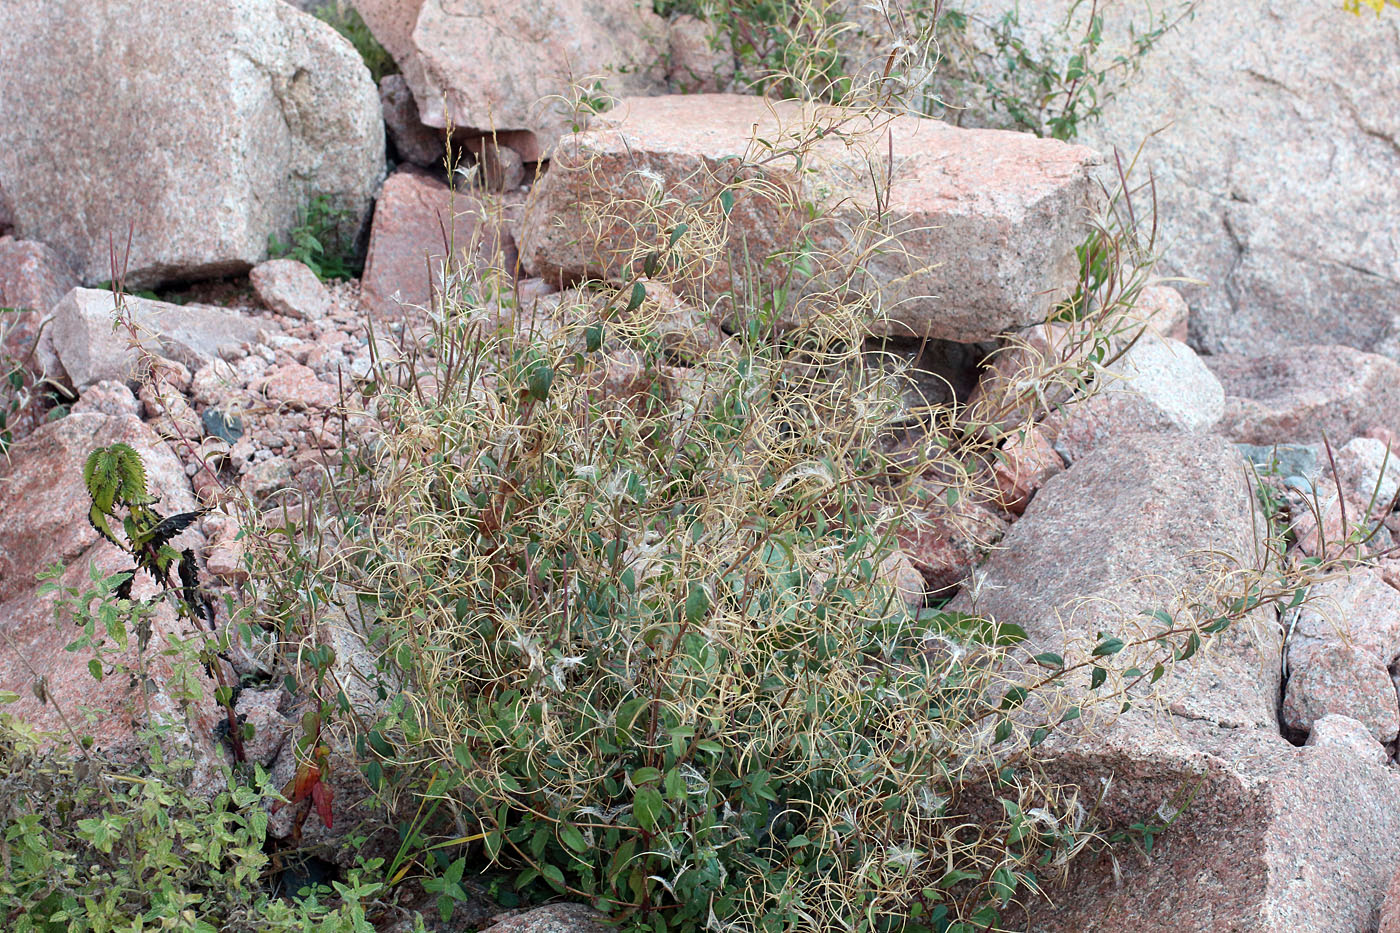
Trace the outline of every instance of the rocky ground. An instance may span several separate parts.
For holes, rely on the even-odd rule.
[[[420,334],[442,288],[441,260],[500,263],[527,304],[585,277],[621,282],[623,271],[570,238],[596,207],[634,197],[638,166],[667,185],[687,184],[780,113],[731,90],[732,65],[692,19],[668,21],[615,0],[563,4],[567,17],[543,40],[514,14],[500,14],[487,36],[463,37],[447,3],[358,2],[355,6],[403,71],[374,83],[347,42],[282,0],[144,4],[131,28],[170,37],[137,83],[123,82],[136,42],[80,75],[62,55],[36,56],[33,71],[0,95],[0,129],[0,307],[7,308],[4,351],[41,399],[16,411],[0,476],[0,688],[22,695],[11,711],[54,729],[56,710],[33,696],[34,679],[111,714],[98,728],[109,751],[120,752],[135,728],[119,685],[96,685],[52,624],[52,598],[35,595],[35,574],[61,560],[74,580],[120,563],[87,521],[81,466],[91,448],[121,440],[140,451],[164,506],[210,510],[180,541],[196,548],[213,594],[236,594],[247,579],[239,524],[252,510],[277,519],[327,491],[376,357],[399,353]],[[1390,453],[1400,434],[1400,376],[1392,331],[1399,258],[1298,260],[1301,281],[1273,323],[1255,324],[1278,283],[1267,257],[1290,249],[1259,216],[1276,191],[1245,197],[1183,183],[1164,200],[1168,217],[1214,191],[1212,207],[1252,218],[1224,286],[1145,289],[1135,312],[1146,333],[1100,377],[1102,391],[1083,401],[1066,395],[1027,436],[1007,442],[984,499],[931,510],[890,569],[906,591],[1019,624],[1048,650],[1099,631],[1110,613],[1135,613],[1213,585],[1205,551],[1249,567],[1261,560],[1263,500],[1292,532],[1288,561],[1348,556],[1350,570],[1316,586],[1307,605],[1277,617],[1264,612],[1174,678],[1160,707],[1136,711],[1055,754],[1053,770],[1103,794],[1103,808],[1125,822],[1163,816],[1188,784],[1200,802],[1145,856],[1082,864],[1026,922],[1035,930],[1400,931],[1400,785],[1400,512],[1400,469]],[[1103,154],[1094,148],[902,116],[884,131],[897,233],[909,253],[941,257],[935,268],[873,267],[872,281],[889,303],[888,328],[925,349],[914,362],[970,405],[1019,372],[1018,355],[1061,352],[1062,329],[1043,324],[1052,297],[1071,290]],[[566,113],[534,107],[559,75],[482,64],[561,59],[558,37],[573,31],[575,66],[642,60],[658,42],[670,53],[625,73],[618,106],[575,134]],[[326,284],[302,261],[267,258],[268,235],[285,236],[313,196],[330,198],[352,237],[363,227],[363,275]],[[237,710],[259,727],[249,758],[286,777],[293,767],[294,710],[281,688],[243,690]],[[68,45],[92,41],[108,25],[90,4],[55,2],[38,14],[0,10],[0,60],[29,47],[48,19]],[[806,173],[775,165],[769,176],[836,204],[831,238],[847,232],[848,154],[837,145],[813,152]],[[189,85],[200,106],[137,110],[190,61],[218,61]],[[495,932],[589,928],[594,921],[569,907],[500,920]],[[223,755],[214,705],[196,712],[189,743],[211,763]],[[730,220],[773,249],[792,232],[739,204]],[[130,328],[113,330],[113,255],[129,289],[160,287],[160,298],[124,297]],[[1356,102],[1342,139],[1394,147],[1394,127],[1372,126]],[[716,327],[685,297],[673,297],[676,328]],[[449,123],[465,156],[451,188],[441,162]],[[77,100],[124,94],[110,109],[58,106],[51,85]],[[89,152],[81,186],[66,178],[74,149]],[[735,273],[721,261],[703,286],[724,291]],[[1381,241],[1396,212],[1366,220]],[[1306,316],[1309,339],[1276,336]],[[236,674],[256,673],[262,660],[235,656]],[[500,51],[523,40],[539,46],[529,57]],[[602,233],[625,253],[628,228]],[[198,150],[198,165],[161,154]],[[1369,324],[1347,324],[1358,301]]]

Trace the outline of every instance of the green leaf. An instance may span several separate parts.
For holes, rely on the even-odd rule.
[[[726,188],[719,193],[719,202],[722,210],[725,216],[729,216],[733,208],[734,202],[734,195],[732,189]]]
[[[559,833],[562,842],[569,848],[576,852],[581,853],[585,852],[588,847],[585,838],[578,828],[571,824],[560,824]]]
[[[1091,689],[1097,689],[1105,683],[1107,675],[1107,671],[1103,668],[1095,666],[1092,670],[1091,677]]]
[[[647,831],[656,831],[659,819],[665,808],[664,800],[659,792],[651,787],[644,787],[637,790],[633,799],[633,812],[638,826]]]
[[[540,362],[531,367],[528,377],[528,389],[530,396],[538,401],[544,401],[549,395],[554,377],[554,370],[547,364]]]
[[[710,608],[710,602],[708,594],[702,585],[692,583],[684,605],[684,616],[686,623],[693,626],[698,624],[704,619]]]
[[[1120,639],[1116,637],[1109,636],[1104,638],[1092,651],[1093,657],[1102,657],[1114,655],[1119,652],[1125,647],[1125,643]]]
[[[566,890],[565,880],[562,871],[556,866],[550,863],[545,862],[540,864],[540,870],[547,882],[558,891],[562,892]]]
[[[587,352],[595,352],[599,350],[603,344],[604,334],[604,326],[600,323],[596,323],[585,328],[585,343]]]
[[[635,311],[639,308],[646,297],[646,289],[644,283],[637,281],[633,285],[625,312],[630,313]]]
[[[1034,656],[1033,660],[1043,666],[1057,668],[1063,668],[1065,663],[1061,655],[1051,652],[1044,652]]]

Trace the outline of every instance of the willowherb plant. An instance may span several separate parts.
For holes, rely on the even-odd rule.
[[[798,158],[810,140],[879,120],[863,113],[839,123],[814,118],[677,191],[651,184],[598,210],[583,232],[617,277],[526,303],[501,270],[462,262],[445,270],[425,345],[381,364],[371,382],[371,442],[356,453],[342,490],[345,533],[333,572],[373,610],[369,645],[382,656],[384,700],[359,736],[366,773],[388,802],[412,812],[392,875],[437,874],[445,916],[468,858],[484,858],[511,870],[524,893],[584,898],[634,929],[980,929],[1093,841],[1092,802],[1038,777],[1033,750],[1095,700],[1063,685],[1099,666],[1103,695],[1144,677],[1108,675],[1122,640],[1084,658],[1025,657],[1020,630],[937,608],[894,578],[899,530],[922,520],[930,484],[944,502],[987,497],[985,472],[1005,434],[1043,413],[1041,388],[1057,378],[1091,390],[1083,368],[1122,351],[1123,315],[1142,279],[1086,261],[1085,291],[1063,315],[1083,354],[1039,361],[1002,395],[965,410],[920,411],[931,433],[911,451],[892,453],[911,416],[889,371],[867,366],[862,342],[879,315],[862,273],[868,258],[894,252],[876,196],[866,227],[834,242],[816,235],[822,212],[758,172],[766,160]],[[804,218],[783,253],[736,262],[727,286],[690,311],[678,297],[732,248],[731,210],[737,198],[767,199],[775,212]],[[1121,213],[1101,219],[1102,250],[1135,270],[1150,266]]]

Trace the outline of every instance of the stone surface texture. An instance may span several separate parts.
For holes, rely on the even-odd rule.
[[[1217,431],[1235,441],[1254,444],[1319,443],[1325,435],[1335,445],[1378,429],[1400,433],[1400,364],[1381,356],[1337,344],[1289,348],[1249,355],[1217,355],[1202,358],[1223,384],[1226,396],[1226,409]]]
[[[665,88],[666,24],[649,6],[626,0],[556,0],[524,5],[503,0],[354,0],[354,4],[375,36],[398,63],[425,125],[442,129],[449,121],[463,131],[527,131],[533,139],[519,141],[522,156],[529,162],[541,158],[578,118],[563,102],[575,82],[601,80],[607,93],[617,97],[661,93]]]
[[[482,933],[605,933],[610,928],[604,921],[602,915],[584,905],[560,903],[524,911],[501,919],[483,929]]]
[[[1153,173],[1161,242],[1170,243],[1165,270],[1202,282],[1180,286],[1192,306],[1192,344],[1212,353],[1246,353],[1292,345],[1340,343],[1400,358],[1400,214],[1391,208],[1400,195],[1400,21],[1363,10],[1360,19],[1337,4],[1298,5],[1281,0],[1204,0],[1148,53],[1127,87],[1104,102],[1100,119],[1080,125],[1081,139],[1106,152],[1134,153],[1143,146],[1137,169]],[[1154,11],[1173,21],[1186,10],[1183,2],[1149,9],[1139,3],[1109,3],[1094,8],[1104,18],[1102,60],[1130,47],[1129,23],[1142,35]],[[1070,0],[1031,0],[1019,4],[1022,35],[1033,49],[1064,20]],[[978,0],[964,10],[999,17],[1005,6]],[[1073,30],[1089,15],[1082,7]]]
[[[45,323],[50,312],[68,292],[79,285],[77,278],[61,257],[44,243],[0,235],[0,308],[12,309],[0,317],[0,357],[16,361],[30,361],[29,367],[37,377],[59,376],[57,359],[52,349],[51,339],[45,334]]]
[[[278,0],[55,0],[46,3],[12,2],[0,6],[0,61],[25,64],[7,69],[5,93],[0,96],[0,183],[10,198],[17,236],[47,241],[89,285],[112,278],[112,245],[129,287],[237,273],[266,257],[270,234],[284,240],[309,201],[323,195],[348,214],[345,233],[354,235],[383,171],[383,129],[376,87],[354,49],[329,26]]]
[[[53,347],[76,388],[81,389],[103,380],[133,380],[142,354],[125,328],[114,330],[115,302],[113,294],[107,290],[75,288],[54,310],[52,329]],[[141,348],[196,370],[244,342],[254,341],[269,324],[225,309],[196,305],[178,305],[125,295],[125,306],[138,334]]]
[[[380,83],[379,90],[382,113],[388,137],[401,160],[427,169],[442,165],[446,150],[444,130],[423,126],[416,104],[402,74],[385,75]]]
[[[878,251],[866,261],[867,274],[887,316],[871,322],[872,332],[974,343],[1043,320],[1054,303],[1072,288],[1079,269],[1073,248],[1083,240],[1094,190],[1091,174],[1100,161],[1089,149],[1013,133],[959,130],[938,121],[902,116],[876,126],[863,117],[843,123],[846,139],[830,136],[806,150],[803,172],[796,172],[790,145],[814,121],[832,123],[849,116],[833,109],[771,104],[755,97],[718,94],[628,99],[595,120],[590,130],[564,139],[538,189],[539,201],[522,230],[522,260],[530,274],[566,281],[593,276],[619,282],[654,244],[640,236],[631,206],[656,197],[677,199],[660,208],[662,227],[681,222],[682,201],[716,195],[736,171],[734,156],[766,162],[743,170],[767,181],[769,194],[750,187],[737,191],[727,217],[729,250],[766,258],[808,235],[825,256],[851,247],[864,220],[876,213],[870,163],[893,167],[882,230],[899,236],[901,249]],[[726,251],[702,279],[676,283],[689,293],[712,299],[732,290],[743,271]],[[803,200],[831,210],[829,218],[803,232]],[[756,273],[771,286],[782,273],[775,265]],[[761,151],[760,137],[778,147],[773,153]]]

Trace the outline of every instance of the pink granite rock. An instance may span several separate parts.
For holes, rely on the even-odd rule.
[[[382,113],[389,138],[401,160],[425,168],[433,168],[442,166],[446,151],[446,135],[444,130],[425,126],[421,122],[417,105],[402,75],[395,74],[386,76],[380,81],[379,90]]]
[[[894,164],[883,229],[898,236],[902,250],[878,251],[864,262],[866,274],[888,317],[871,323],[872,332],[973,342],[1039,321],[1073,286],[1079,271],[1074,249],[1085,237],[1084,214],[1095,198],[1091,172],[1100,159],[1088,149],[1013,133],[956,129],[937,121],[902,115],[876,127],[863,116],[805,150],[801,172],[790,148],[793,134],[815,121],[839,122],[845,113],[742,96],[717,94],[625,99],[585,131],[563,140],[537,190],[539,201],[522,230],[522,259],[530,273],[565,282],[591,276],[622,283],[664,232],[648,236],[638,222],[640,204],[659,197],[676,199],[647,222],[671,230],[692,199],[709,199],[713,223],[721,220],[718,194],[736,174],[761,178],[770,186],[764,194],[754,184],[737,191],[725,219],[732,251],[747,250],[756,262],[793,246],[808,215],[802,201],[830,214],[806,234],[828,256],[850,249],[852,233],[877,206],[868,180],[870,160]],[[740,261],[725,254],[699,279],[678,283],[684,291],[724,295],[743,279]],[[753,271],[770,286],[787,273],[782,262]],[[746,152],[763,166],[738,167]],[[802,288],[818,288],[820,272]],[[765,152],[759,137],[778,148]]]
[[[385,181],[376,209],[362,283],[362,303],[373,314],[399,318],[408,309],[433,307],[435,289],[440,291],[444,261],[450,254],[453,267],[469,259],[475,263],[500,263],[504,269],[515,268],[515,246],[508,233],[497,229],[481,201],[467,194],[454,194],[447,186],[420,172],[399,171]]]
[[[1002,916],[1007,927],[1061,933],[1120,933],[1125,930],[1198,930],[1270,933],[1373,930],[1386,882],[1400,862],[1400,775],[1332,742],[1296,749],[1278,734],[1279,647],[1273,613],[1259,612],[1213,639],[1207,650],[1167,673],[1158,699],[1116,716],[1116,708],[1085,708],[1083,731],[1054,733],[1045,748],[1047,779],[1080,788],[1102,826],[1172,822],[1144,859],[1119,847],[1113,858],[1088,856],[1071,863],[1065,884],[1049,883],[1048,901],[1035,901],[1029,917]],[[977,592],[960,594],[951,607],[1023,626],[1031,637],[1029,651],[1058,651],[1068,658],[1095,645],[1100,630],[1121,634],[1161,629],[1140,613],[1214,596],[1225,562],[1248,565],[1258,551],[1250,488],[1238,452],[1222,438],[1169,434],[1115,438],[1049,481],[982,568]]]
[[[1266,354],[1209,356],[1203,359],[1221,381],[1227,397],[1225,414],[1217,430],[1234,441],[1257,444],[1320,442],[1325,434],[1335,445],[1378,428],[1400,433],[1400,365],[1390,359],[1343,346],[1290,347]]]
[[[109,575],[130,568],[130,557],[99,537],[87,520],[89,502],[82,480],[83,463],[93,448],[117,442],[129,444],[144,458],[150,491],[159,496],[159,509],[167,515],[196,506],[183,467],[151,430],[132,414],[112,415],[95,412],[76,413],[48,424],[15,445],[0,462],[0,626],[8,636],[0,645],[0,688],[21,695],[6,711],[44,730],[65,731],[56,706],[39,702],[32,689],[36,675],[44,678],[47,691],[81,731],[96,735],[98,746],[119,757],[135,754],[144,703],[123,676],[94,680],[88,669],[89,652],[64,650],[73,637],[71,624],[60,625],[54,618],[55,596],[38,596],[35,575],[60,561],[64,564],[63,586],[89,586],[89,566]],[[152,710],[179,717],[178,705],[165,681],[173,671],[159,649],[167,636],[192,637],[188,624],[163,611],[157,614],[150,657],[153,677]],[[213,685],[196,671],[205,698],[193,707],[191,740],[197,755],[210,762],[219,756],[210,732],[220,715],[212,699]],[[199,546],[198,533],[189,531],[176,540],[176,546]],[[96,709],[97,721],[89,727],[78,714],[82,708]],[[138,579],[137,595],[150,595],[145,579]]]
[[[253,340],[270,324],[225,309],[198,305],[178,305],[125,295],[123,303],[137,331],[137,338],[124,329],[114,329],[117,305],[113,294],[107,290],[78,288],[70,292],[53,311],[52,345],[75,387],[81,390],[101,380],[130,380],[135,377],[141,354],[133,344],[137,339],[141,348],[195,370],[218,358],[221,352]]]
[[[336,405],[340,399],[336,387],[318,378],[314,371],[303,365],[292,362],[273,368],[261,385],[262,392],[272,404],[303,410],[308,409],[327,409]]]
[[[1056,453],[1044,432],[1036,425],[1022,436],[1009,438],[1000,449],[1001,457],[992,466],[993,479],[1001,495],[996,504],[1013,515],[1021,515],[1034,494],[1053,476],[1066,468],[1063,459]]]
[[[1087,399],[1071,401],[1047,421],[1047,430],[1054,435],[1056,450],[1072,463],[1114,436],[1137,433],[1185,432],[1200,433],[1211,431],[1224,413],[1224,393],[1218,380],[1190,348],[1178,341],[1146,333],[1098,376],[1101,390]]]
[[[1390,755],[1364,723],[1344,715],[1329,714],[1315,720],[1304,746],[1330,746],[1342,749],[1355,758],[1384,767],[1389,763]]]
[[[0,236],[0,308],[12,310],[0,315],[0,355],[16,361],[29,360],[32,373],[37,379],[47,375],[59,376],[60,367],[49,340],[39,340],[44,324],[53,309],[68,292],[79,285],[77,278],[59,255],[43,243]]]
[[[320,320],[331,310],[331,298],[325,287],[312,270],[302,263],[292,259],[278,259],[261,263],[250,272],[250,279],[259,297],[268,308],[278,313],[300,320]]]
[[[310,200],[325,195],[331,208],[347,211],[342,233],[354,237],[383,171],[383,126],[375,86],[356,51],[328,25],[278,0],[156,0],[91,3],[80,0],[54,0],[45,3],[11,2],[0,5],[0,62],[26,62],[24,69],[10,68],[0,106],[5,143],[0,146],[0,184],[9,195],[17,235],[49,243],[88,284],[112,279],[112,248],[129,287],[241,272],[266,257],[270,234],[285,240]],[[80,173],[75,168],[75,152],[83,153]]]
[[[1282,709],[1282,720],[1291,728],[1306,733],[1316,720],[1328,714],[1340,714],[1364,723],[1380,742],[1390,742],[1400,734],[1400,704],[1388,670],[1400,654],[1400,594],[1385,582],[1382,572],[1374,568],[1357,567],[1349,576],[1320,583],[1311,589],[1293,627],[1287,650],[1289,676]]]
[[[450,123],[465,131],[527,131],[506,141],[528,161],[537,161],[560,136],[570,131],[575,116],[562,100],[575,82],[599,80],[611,96],[664,92],[665,23],[649,7],[624,0],[552,0],[526,5],[497,0],[354,0],[354,4],[379,42],[392,54],[416,100],[423,124],[440,129]]]

